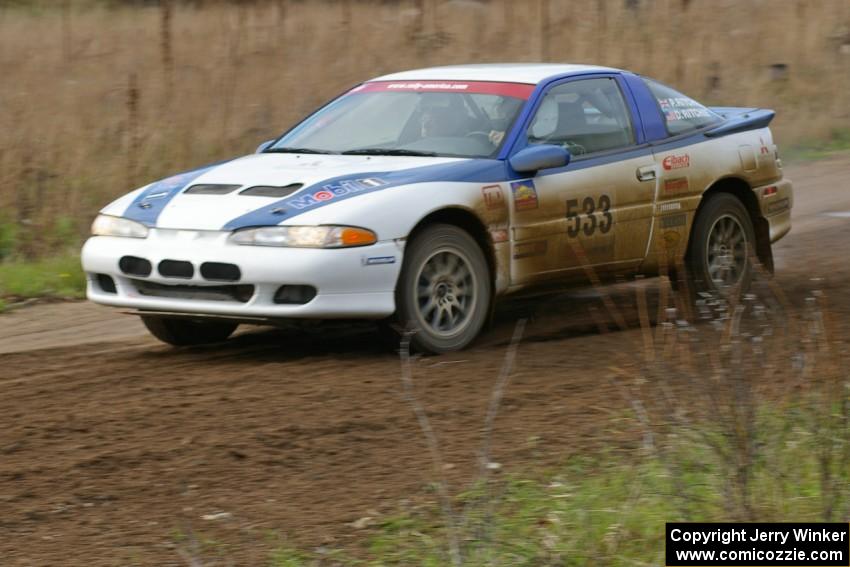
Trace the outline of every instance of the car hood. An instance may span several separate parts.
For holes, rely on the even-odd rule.
[[[147,186],[110,205],[102,212],[133,219],[152,227],[201,230],[234,230],[239,228],[287,223],[293,217],[322,206],[335,205],[349,198],[366,196],[370,193],[404,184],[441,179],[451,180],[473,176],[498,177],[504,169],[504,163],[493,160],[419,157],[291,154],[256,154],[204,167],[167,178]],[[293,186],[291,194],[271,197],[246,195],[243,191],[256,186],[275,187]],[[240,187],[225,194],[202,194],[187,190],[198,185],[235,185]]]

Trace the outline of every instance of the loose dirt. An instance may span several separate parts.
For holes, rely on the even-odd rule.
[[[221,555],[238,565],[262,565],[280,540],[296,546],[358,547],[368,532],[351,525],[361,518],[386,516],[427,497],[433,469],[411,408],[402,399],[399,358],[382,347],[370,325],[328,325],[294,331],[257,329],[240,334],[222,346],[175,350],[150,339],[135,318],[86,303],[36,305],[0,317],[0,565],[183,565],[180,534],[195,533],[217,542]],[[606,374],[612,363],[628,372],[640,353],[641,335],[632,309],[633,285],[611,290],[632,329],[615,332],[596,293],[582,292],[513,304],[501,310],[495,328],[473,349],[448,356],[417,358],[413,365],[419,395],[440,440],[452,488],[461,489],[473,476],[488,399],[517,317],[531,317],[493,435],[493,459],[503,465],[500,473],[543,470],[572,453],[604,444],[627,447],[635,435],[623,425],[630,406]],[[775,248],[778,283],[796,306],[813,287],[825,290],[839,329],[850,329],[850,262],[850,219],[827,214],[850,211],[850,155],[787,168],[796,185],[795,228]]]

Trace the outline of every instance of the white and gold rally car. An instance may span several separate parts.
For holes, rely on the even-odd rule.
[[[251,155],[184,173],[135,190],[103,209],[81,254],[91,301],[136,310],[154,335],[175,346],[225,340],[240,323],[272,323],[293,318],[394,320],[413,330],[414,347],[436,353],[464,348],[480,333],[497,299],[527,288],[639,274],[655,275],[668,266],[684,265],[695,290],[719,292],[746,289],[755,259],[771,270],[771,244],[790,231],[791,183],[785,179],[769,127],[773,111],[751,108],[709,108],[665,85],[627,71],[601,67],[552,64],[497,64],[430,68],[385,76],[357,85]]]

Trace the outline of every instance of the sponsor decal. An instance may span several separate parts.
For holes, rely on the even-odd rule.
[[[397,261],[395,256],[380,256],[378,257],[364,257],[362,260],[364,266],[383,265],[389,264],[393,264]]]
[[[359,192],[381,186],[386,184],[382,179],[376,178],[366,178],[362,179],[357,179],[345,180],[326,185],[314,192],[296,197],[289,201],[288,205],[298,210],[302,210],[323,202],[329,201],[337,197]]]
[[[401,83],[389,83],[386,88],[390,90],[467,90],[470,86],[464,83],[444,82],[405,82]]]
[[[681,202],[675,201],[677,202],[673,202],[663,203],[659,205],[659,212],[667,212],[681,209]]]
[[[665,248],[669,249],[673,249],[677,248],[679,243],[681,239],[681,235],[676,231],[665,231],[662,236]]]
[[[789,209],[790,207],[789,198],[783,198],[767,205],[766,210],[768,215],[779,213]]]
[[[666,229],[678,227],[686,225],[687,219],[687,214],[683,213],[681,214],[666,216],[661,218],[661,224],[662,228]]]
[[[487,94],[511,97],[527,100],[533,92],[535,85],[517,83],[477,81],[372,81],[360,85],[350,90],[347,94],[355,94],[373,92],[449,92],[476,94]]]
[[[760,145],[760,153],[761,155],[765,155],[769,154],[769,150],[765,143],[761,137],[759,137]]]
[[[676,169],[685,168],[689,167],[689,154],[684,154],[682,155],[670,155],[664,158],[662,162],[662,165],[665,170],[671,170]]]
[[[531,179],[526,181],[512,182],[511,184],[516,212],[517,211],[529,210],[538,208],[538,197],[534,183]]]
[[[546,253],[548,249],[548,241],[544,240],[539,240],[539,241],[520,243],[515,246],[515,251],[513,257],[515,259],[520,259],[542,255]]]
[[[681,191],[685,191],[689,189],[689,179],[686,177],[676,177],[678,178],[664,179],[664,191],[670,193]]]
[[[492,228],[489,230],[491,237],[492,241],[495,243],[507,242],[509,239],[509,235],[508,230],[503,228],[497,229]]]
[[[499,209],[504,206],[504,198],[500,185],[491,185],[489,186],[482,187],[482,194],[487,210]]]

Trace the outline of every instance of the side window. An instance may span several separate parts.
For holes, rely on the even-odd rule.
[[[694,100],[662,84],[646,78],[642,78],[657,101],[665,122],[667,130],[670,135],[675,135],[694,130],[719,122],[721,118],[706,107]]]
[[[588,154],[625,147],[636,143],[628,111],[620,89],[613,78],[595,78],[568,82],[556,86],[549,90],[542,101],[527,133],[529,144],[554,144],[563,146],[574,155]]]

